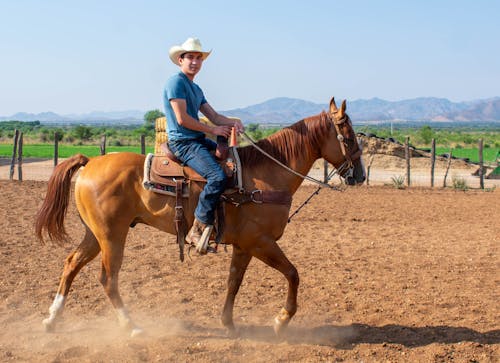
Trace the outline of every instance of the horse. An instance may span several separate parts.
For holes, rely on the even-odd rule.
[[[289,261],[277,243],[283,234],[288,221],[291,199],[316,160],[322,157],[333,165],[349,184],[360,184],[366,179],[359,146],[349,117],[346,113],[346,101],[338,109],[332,97],[328,111],[299,121],[256,143],[257,147],[265,152],[266,156],[251,145],[239,147],[238,151],[243,171],[243,187],[251,192],[253,202],[240,205],[225,203],[225,227],[221,242],[233,246],[225,301],[222,311],[222,323],[230,334],[237,334],[233,319],[234,301],[250,261],[254,257],[282,273],[288,282],[287,302],[274,319],[273,327],[276,335],[282,335],[297,310],[297,296],[299,277],[296,267]],[[54,170],[48,183],[47,192],[36,218],[35,231],[37,238],[43,242],[46,235],[53,241],[61,243],[68,238],[64,225],[64,219],[68,208],[72,177],[81,169],[76,181],[74,193],[78,212],[85,229],[85,234],[79,245],[66,259],[57,292],[49,311],[49,317],[42,321],[46,331],[53,331],[63,311],[72,282],[82,267],[101,253],[101,270],[100,281],[117,314],[119,324],[132,336],[142,333],[141,328],[134,323],[124,305],[118,289],[118,274],[121,267],[128,229],[140,222],[171,234],[176,234],[174,222],[175,208],[175,197],[146,190],[142,185],[145,156],[133,153],[114,153],[91,158],[78,154],[59,164]],[[253,198],[254,194],[262,194],[267,191],[285,192],[289,197],[289,203],[265,203]],[[188,222],[193,223],[196,198],[190,198],[184,205]]]

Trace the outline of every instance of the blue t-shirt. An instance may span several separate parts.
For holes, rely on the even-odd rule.
[[[187,111],[188,115],[199,121],[198,113],[201,105],[207,102],[201,89],[197,84],[188,79],[184,73],[180,72],[172,77],[167,81],[164,91],[164,103],[167,122],[168,136],[169,140],[187,140],[199,138],[204,136],[203,132],[191,130],[182,126],[178,123],[174,112],[170,102],[171,99],[183,99],[186,101]]]

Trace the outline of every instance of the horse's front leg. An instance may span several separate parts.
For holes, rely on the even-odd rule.
[[[234,302],[245,273],[252,256],[242,250],[237,246],[233,244],[233,249],[228,281],[228,287],[226,299],[223,310],[222,317],[222,323],[228,330],[229,334],[236,335],[236,332],[233,320],[233,312]]]
[[[262,238],[252,246],[250,251],[251,255],[259,259],[271,267],[281,272],[287,280],[289,285],[286,304],[275,318],[273,327],[275,332],[278,336],[283,333],[291,319],[295,314],[297,310],[297,294],[299,283],[299,277],[297,269],[294,266],[287,258],[274,239],[268,238]]]

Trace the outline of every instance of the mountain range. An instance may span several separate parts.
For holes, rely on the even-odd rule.
[[[371,121],[386,122],[392,121],[425,122],[443,122],[447,121],[468,122],[476,121],[487,122],[500,122],[500,97],[463,102],[453,102],[443,98],[423,97],[399,101],[388,101],[377,98],[356,100],[347,102],[347,111],[354,123]],[[271,124],[289,124],[328,109],[328,104],[320,104],[298,99],[281,97],[271,99],[261,103],[242,108],[220,111],[224,115],[239,117],[246,123]],[[92,112],[84,114],[75,114],[61,115],[51,112],[47,112],[35,114],[21,112],[10,116],[0,116],[0,121],[12,120],[23,121],[39,121],[46,124],[51,123],[59,124],[64,123],[113,124],[141,124],[146,111],[131,110],[129,111],[103,112]],[[340,99],[336,102],[340,105]]]
[[[429,122],[443,122],[447,121],[468,122],[476,121],[487,122],[500,122],[500,97],[466,102],[452,102],[447,99],[426,97],[399,101],[388,101],[377,98],[363,100],[347,101],[347,112],[354,123],[372,121],[385,122],[394,121]],[[247,123],[257,123],[261,124],[268,123],[287,124],[318,113],[328,109],[328,104],[318,104],[298,99],[286,98],[275,98],[262,103],[244,108],[230,110],[222,113],[229,115],[239,117]],[[340,105],[340,99],[336,103]]]

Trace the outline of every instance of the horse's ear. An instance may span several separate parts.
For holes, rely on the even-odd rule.
[[[332,97],[330,101],[330,113],[333,114],[337,112],[338,111],[335,101],[334,97]]]
[[[339,116],[340,118],[344,117],[346,108],[346,100],[343,100],[341,105],[340,112],[340,116]]]

